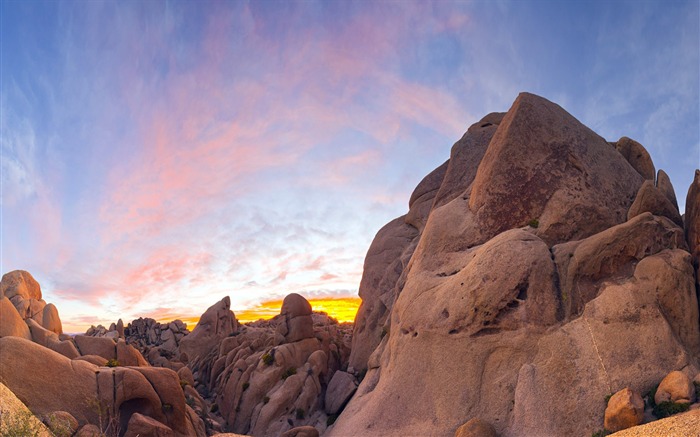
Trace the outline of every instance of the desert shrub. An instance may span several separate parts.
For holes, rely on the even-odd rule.
[[[249,382],[246,382],[242,384],[242,391],[246,391],[250,386]]]
[[[210,408],[210,412],[215,413],[219,410],[219,407],[217,403],[213,403]]]
[[[169,412],[173,410],[173,406],[172,405],[168,403],[164,403],[162,406],[163,411],[165,412]]]
[[[186,403],[190,408],[194,408],[196,403],[194,398],[188,396],[187,398],[186,396]]]
[[[181,382],[179,382],[182,389],[184,390],[185,386],[189,385],[190,384],[186,381],[182,380],[179,381]]]
[[[106,364],[107,367],[116,367],[120,366],[119,362],[115,359],[109,359]]]
[[[614,394],[609,394],[604,397],[605,402],[606,406],[608,404],[610,400],[613,395]]]
[[[683,412],[688,411],[690,404],[688,403],[681,403],[665,401],[658,404],[653,408],[653,414],[658,418],[664,418],[676,414]]]
[[[537,219],[533,219],[528,222],[528,226],[529,226],[533,228],[538,228],[539,224],[539,220]]]
[[[652,389],[643,396],[643,398],[645,402],[645,407],[652,408],[656,407],[655,400],[655,395],[659,385],[655,385]]]
[[[299,420],[303,420],[305,417],[305,410],[301,408],[297,408],[296,411],[296,419]]]
[[[266,353],[262,355],[262,360],[265,365],[269,366],[273,364],[274,362],[274,358],[271,353],[267,352]]]
[[[297,372],[296,368],[292,367],[291,367],[284,371],[284,372],[282,375],[282,380],[286,380],[289,377],[296,374]]]
[[[603,429],[595,432],[593,432],[591,437],[605,437],[609,435],[609,433],[607,430]]]

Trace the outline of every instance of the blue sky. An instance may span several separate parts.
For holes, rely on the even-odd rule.
[[[227,294],[235,312],[292,292],[321,297],[356,296],[364,255],[376,231],[387,221],[406,212],[410,193],[423,176],[448,158],[450,148],[469,126],[490,111],[506,111],[521,90],[536,93],[556,102],[610,142],[626,135],[644,144],[658,168],[670,174],[682,209],[694,169],[700,167],[700,6],[696,1],[668,1],[284,2],[2,1],[1,33],[2,273],[19,268],[32,272],[42,285],[46,300],[56,304],[65,323],[74,329],[119,318],[195,316]]]

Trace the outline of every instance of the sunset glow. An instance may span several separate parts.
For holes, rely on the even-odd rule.
[[[340,322],[353,322],[361,301],[359,298],[321,298],[308,300],[315,312],[324,312]],[[269,319],[279,314],[281,309],[282,304],[281,300],[264,302],[253,308],[235,312],[236,318],[242,323],[250,322],[262,319]]]

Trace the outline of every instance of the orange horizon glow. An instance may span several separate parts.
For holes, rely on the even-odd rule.
[[[360,297],[354,297],[332,298],[326,298],[308,299],[314,312],[324,312],[341,323],[353,323],[361,301]],[[234,310],[235,317],[241,323],[247,323],[256,321],[261,319],[268,320],[279,315],[283,300],[272,300],[262,302],[254,307],[237,311]],[[154,314],[141,316],[154,319],[159,323],[168,323],[178,319],[185,323],[191,332],[198,322],[201,316],[184,315],[180,315],[170,312],[162,314]],[[90,324],[72,324],[67,321],[64,325],[65,332],[80,333],[85,332],[90,326]],[[131,322],[125,321],[125,325]]]

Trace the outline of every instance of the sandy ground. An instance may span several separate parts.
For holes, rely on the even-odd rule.
[[[627,429],[610,435],[616,437],[700,437],[700,409],[696,409],[688,412]]]

